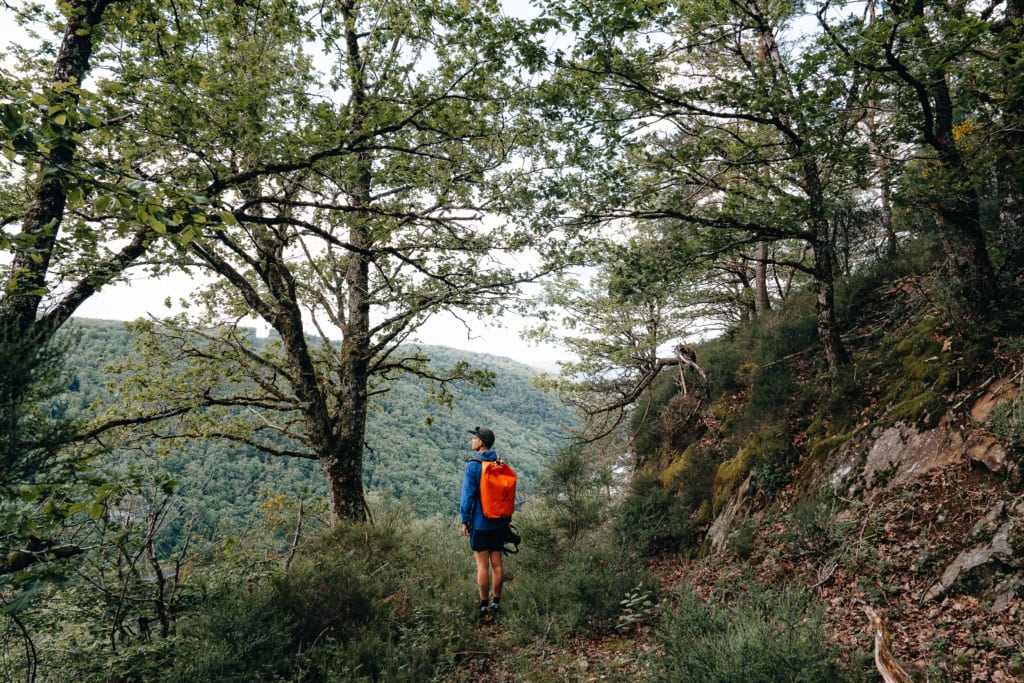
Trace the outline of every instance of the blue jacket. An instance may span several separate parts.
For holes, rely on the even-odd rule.
[[[466,465],[462,485],[460,508],[461,521],[472,529],[485,530],[503,529],[509,522],[510,518],[491,519],[484,517],[480,503],[480,480],[482,468],[482,464],[471,458]],[[492,449],[473,456],[482,460],[491,461],[497,459],[497,455]]]

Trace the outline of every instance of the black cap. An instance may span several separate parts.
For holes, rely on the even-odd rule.
[[[473,434],[481,439],[481,440],[487,448],[491,448],[494,444],[495,438],[493,431],[485,427],[478,427],[473,430],[469,430],[469,433]]]

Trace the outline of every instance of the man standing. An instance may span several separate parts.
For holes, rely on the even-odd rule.
[[[472,435],[471,447],[478,455],[467,462],[462,485],[460,512],[462,523],[462,534],[470,538],[470,545],[476,561],[480,603],[479,614],[482,620],[491,621],[498,613],[503,581],[502,551],[506,529],[510,522],[510,518],[488,518],[484,516],[480,500],[481,461],[494,461],[498,456],[492,449],[495,439],[493,431],[483,426],[469,431]]]

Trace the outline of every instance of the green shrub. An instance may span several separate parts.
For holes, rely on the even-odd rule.
[[[663,372],[653,383],[648,391],[644,392],[633,409],[629,423],[629,432],[633,436],[632,444],[637,462],[644,463],[662,446],[662,431],[659,417],[668,402],[679,391],[676,382],[677,374],[673,368]]]
[[[653,674],[650,680],[676,683],[756,683],[785,681],[815,683],[844,680],[844,675],[837,663],[837,652],[830,642],[821,607],[806,593],[793,589],[779,590],[763,586],[752,585],[738,589],[734,598],[727,603],[714,600],[707,603],[688,589],[682,593],[657,634],[663,653],[652,661]]]
[[[798,500],[791,508],[786,516],[782,541],[788,553],[793,556],[799,556],[811,554],[828,555],[835,545],[837,538],[832,525],[835,510],[832,504],[823,500]]]
[[[691,517],[696,508],[685,504],[662,487],[657,477],[649,474],[639,473],[634,477],[629,494],[622,500],[615,510],[613,530],[614,538],[620,547],[641,555],[649,555],[671,548],[692,545],[697,537]]]
[[[179,621],[174,664],[161,679],[170,683],[192,683],[196,681],[216,681],[246,683],[255,680],[272,680],[283,675],[289,668],[293,657],[292,625],[287,615],[277,609],[274,595],[265,589],[224,588],[222,593],[206,601],[189,617]]]
[[[1008,398],[999,403],[989,418],[989,425],[994,435],[1007,449],[1020,450],[1024,447],[1024,380],[1018,380],[1018,384]]]
[[[602,520],[606,502],[603,492],[604,482],[595,464],[593,457],[580,446],[561,450],[539,478],[536,488],[546,506],[554,517],[555,526],[571,543],[579,533],[595,526]]]
[[[785,421],[777,421],[766,425],[757,431],[748,446],[753,450],[753,460],[751,468],[752,480],[755,487],[765,495],[772,496],[791,481],[798,457],[791,444]]]
[[[436,679],[452,668],[458,652],[465,651],[472,636],[476,601],[475,571],[470,550],[452,522],[445,520],[415,520],[400,508],[384,506],[377,513],[378,525],[344,523],[306,544],[285,570],[281,561],[262,565],[267,575],[246,578],[247,570],[241,567],[220,567],[216,572],[224,574],[215,598],[197,601],[190,615],[180,620],[178,650],[168,681],[220,680],[233,681],[311,680],[334,681],[418,681]]]
[[[695,444],[689,448],[661,473],[660,480],[664,488],[671,494],[674,505],[684,510],[696,510],[707,500],[711,498],[712,488],[718,463],[718,455],[713,451],[699,444]]]
[[[783,307],[757,320],[751,331],[760,354],[761,361],[766,364],[790,355],[816,346],[818,342],[815,303],[815,294],[809,287],[791,294]]]
[[[502,618],[504,624],[519,642],[560,642],[582,628],[600,632],[611,631],[618,624],[623,611],[622,598],[639,584],[651,585],[652,581],[643,564],[597,534],[590,534],[586,539],[562,550],[559,554],[560,561],[554,565],[524,558],[525,567],[516,574],[512,596]],[[528,551],[524,540],[523,555],[549,552],[548,548],[530,546]]]
[[[727,542],[728,549],[741,560],[748,560],[754,553],[757,526],[754,520],[748,518],[744,518],[736,521],[728,535]]]
[[[713,396],[716,397],[741,391],[749,386],[749,382],[744,381],[744,375],[741,371],[741,367],[751,362],[751,353],[749,348],[744,348],[733,333],[703,344],[700,348],[698,361],[704,370]]]

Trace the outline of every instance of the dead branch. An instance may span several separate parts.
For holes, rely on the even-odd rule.
[[[296,526],[291,545],[284,564],[284,569],[286,573],[290,566],[291,561],[296,553],[301,537],[301,533],[303,521],[303,503],[300,499],[298,509]]]

